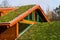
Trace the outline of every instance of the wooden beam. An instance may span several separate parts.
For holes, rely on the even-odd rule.
[[[24,20],[20,21],[21,23],[32,24],[36,24],[36,22],[26,20],[22,19]]]

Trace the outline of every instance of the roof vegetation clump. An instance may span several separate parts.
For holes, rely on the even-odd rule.
[[[41,23],[38,23],[34,25],[27,31],[21,36],[20,37],[18,40],[22,40],[20,39],[25,40],[60,40],[60,22],[54,22],[46,23],[48,22],[44,23],[45,22]]]
[[[15,10],[8,13],[7,15],[0,17],[0,22],[8,22],[12,20],[16,17],[23,13],[34,6],[35,5],[25,5],[27,6],[22,6]]]

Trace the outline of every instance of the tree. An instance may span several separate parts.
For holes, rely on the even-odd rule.
[[[51,19],[54,19],[56,21],[60,21],[60,5],[54,9],[53,12],[53,18]]]

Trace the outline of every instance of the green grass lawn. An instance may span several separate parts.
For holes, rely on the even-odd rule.
[[[51,23],[44,22],[46,23],[42,22],[44,23],[39,23],[34,25],[27,31],[21,36],[19,36],[21,37],[17,39],[19,40],[60,40],[60,22],[49,22]]]
[[[8,13],[8,14],[2,17],[0,17],[0,22],[8,22],[12,20],[16,17],[25,12],[29,9],[33,7],[35,5],[25,5],[27,6],[22,6],[18,8],[18,9]]]

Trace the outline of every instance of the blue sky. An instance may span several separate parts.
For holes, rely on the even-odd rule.
[[[56,8],[56,6],[57,8],[60,3],[60,0],[7,0],[10,6],[19,6],[31,4],[37,4],[41,6],[44,11],[46,11],[47,7],[48,8],[51,10]],[[0,4],[1,4],[3,0],[0,0]]]

